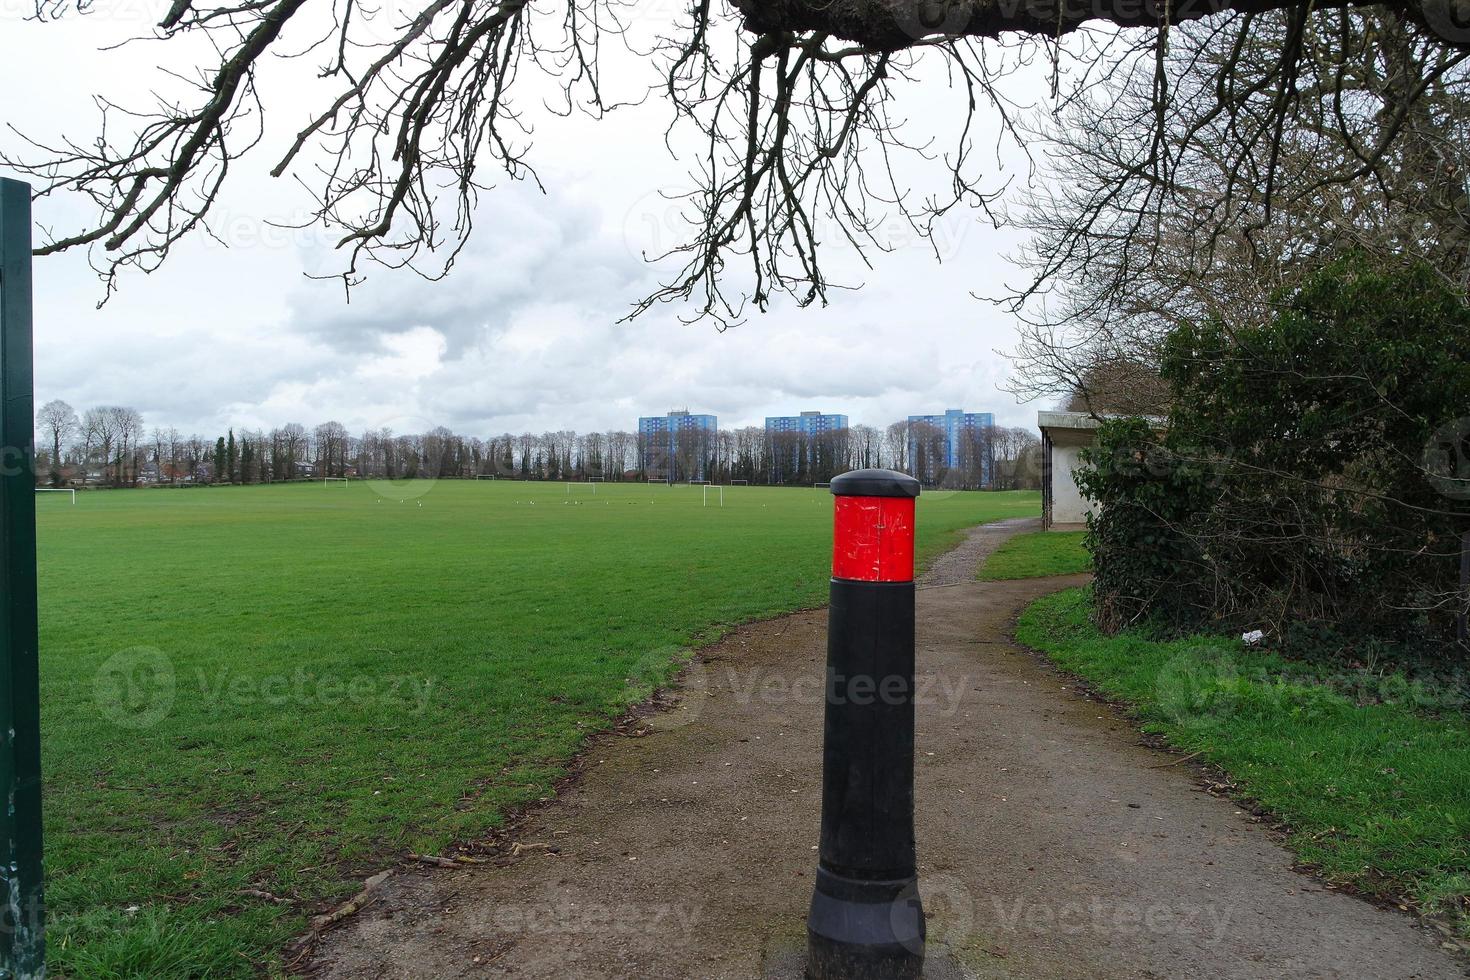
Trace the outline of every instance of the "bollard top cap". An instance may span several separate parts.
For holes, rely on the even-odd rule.
[[[915,498],[920,495],[920,484],[918,480],[904,473],[885,469],[861,469],[842,474],[831,480],[830,491],[835,496],[848,496]]]

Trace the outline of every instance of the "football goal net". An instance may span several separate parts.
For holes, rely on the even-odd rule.
[[[716,486],[712,487],[707,482],[703,487],[703,506],[708,507],[710,502],[709,490],[714,489],[718,490],[717,505],[723,508],[723,486]]]
[[[67,493],[71,495],[71,504],[75,505],[76,501],[76,490],[72,488],[36,488],[36,493]]]
[[[323,480],[324,485],[336,484],[340,484],[345,487],[348,483],[348,479],[344,477],[324,477]]]
[[[493,474],[476,474],[474,479],[481,480],[494,480],[498,478],[497,475],[492,473]]]
[[[744,479],[733,479],[729,482],[731,486],[742,485],[749,485],[749,481]]]
[[[830,482],[817,482],[813,484],[813,489],[829,489],[831,485]]]
[[[583,488],[590,488],[592,495],[596,495],[597,483],[590,480],[586,482],[568,482],[566,485],[566,492],[568,496],[572,495],[574,487]]]

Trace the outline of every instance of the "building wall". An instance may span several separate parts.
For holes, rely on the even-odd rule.
[[[675,411],[663,416],[641,417],[638,425],[641,467],[647,475],[678,480],[706,480],[706,462],[717,451],[717,416]]]
[[[1076,473],[1083,465],[1080,455],[1083,449],[1094,446],[1097,435],[1096,422],[1078,413],[1043,413],[1038,418],[1043,441],[1043,525],[1048,528],[1081,525],[1096,508],[1095,504],[1083,497],[1077,485]]]
[[[1043,523],[1045,527],[1085,524],[1088,515],[1097,511],[1098,505],[1084,498],[1077,486],[1076,473],[1083,465],[1080,458],[1080,451],[1095,444],[1101,419],[1082,412],[1042,411],[1038,413],[1038,427],[1041,431],[1043,458]],[[1157,434],[1166,431],[1168,419],[1161,417],[1147,417],[1147,421]]]
[[[795,475],[800,468],[801,442],[805,444],[806,463],[811,464],[817,456],[816,439],[849,430],[848,417],[844,414],[831,414],[814,411],[806,411],[794,416],[765,417],[765,435],[772,467],[770,478],[773,482],[779,482],[791,475]],[[776,441],[782,436],[799,438],[782,442],[790,442],[790,454],[782,452]]]
[[[944,433],[944,457],[941,464],[946,468],[953,468],[960,464],[963,442],[970,436],[979,437],[994,426],[994,413],[967,413],[962,409],[951,409],[939,415],[911,415],[908,419],[911,426],[917,423],[933,426]],[[986,440],[984,447],[984,454],[980,461],[980,484],[987,487],[992,483],[994,471],[994,447]],[[931,482],[938,478],[935,465],[926,467],[927,472],[913,474],[924,481]],[[917,439],[911,434],[909,442],[910,468],[917,456]]]
[[[1054,440],[1050,446],[1051,510],[1050,521],[1054,525],[1080,524],[1086,522],[1086,516],[1093,511],[1094,505],[1082,496],[1076,482],[1075,473],[1082,465],[1080,455],[1083,445],[1059,444]]]
[[[848,418],[845,414],[831,414],[816,412],[804,412],[795,416],[767,417],[765,421],[765,427],[768,434],[779,433],[799,433],[810,436],[849,429]]]

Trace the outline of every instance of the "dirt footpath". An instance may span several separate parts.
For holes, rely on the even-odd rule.
[[[921,888],[930,918],[931,951],[950,954],[974,978],[1250,977],[1459,978],[1464,967],[1409,918],[1340,894],[1293,870],[1291,857],[1234,805],[1200,791],[1187,765],[1140,745],[1134,729],[1112,710],[1087,700],[1009,640],[1010,623],[1028,601],[1082,578],[980,584],[952,562],[937,566],[919,596],[917,819]],[[592,746],[585,772],[560,801],[528,817],[502,862],[459,869],[409,867],[390,878],[373,904],[320,940],[313,974],[333,978],[586,977],[633,978],[758,977],[788,974],[802,943],[817,842],[825,612],[818,610],[744,628],[704,654],[690,671],[674,709],[648,719],[648,733],[608,736]],[[1007,534],[1030,526],[1018,521],[1005,528],[978,531],[964,547],[968,568]]]

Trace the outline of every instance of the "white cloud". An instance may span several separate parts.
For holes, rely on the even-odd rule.
[[[100,289],[80,255],[43,259],[37,269],[37,400],[63,397],[79,408],[102,403],[133,404],[149,423],[201,432],[337,419],[353,429],[419,418],[469,433],[634,427],[637,416],[682,407],[717,413],[725,425],[759,423],[765,415],[819,408],[878,425],[915,413],[955,407],[993,411],[1007,424],[1030,424],[1035,415],[999,390],[1009,366],[994,353],[1015,343],[1011,318],[973,296],[995,294],[1018,273],[1001,259],[1018,241],[965,214],[943,227],[938,264],[926,242],[908,242],[866,268],[828,238],[833,280],[868,283],[861,291],[833,290],[829,306],[801,310],[785,300],[724,334],[706,324],[684,325],[677,307],[660,306],[631,324],[618,322],[658,279],[643,259],[677,242],[677,205],[660,192],[682,186],[684,167],[663,149],[663,111],[655,103],[596,124],[575,120],[539,136],[534,158],[549,192],[543,196],[529,183],[504,183],[483,195],[475,236],[446,281],[378,270],[345,301],[340,283],[303,277],[341,267],[324,237],[279,228],[307,212],[289,183],[266,178],[267,154],[251,158],[215,223],[228,248],[201,239],[181,248],[159,274],[125,278],[120,295],[98,312]],[[97,121],[87,93],[105,88],[121,102],[156,79],[151,62],[159,47],[79,54],[119,29],[118,23],[7,26],[0,38],[0,90],[37,93],[9,114],[22,131],[85,134]],[[42,202],[37,214],[64,231],[86,218],[71,202]],[[76,68],[49,88],[33,86],[62,57]]]

